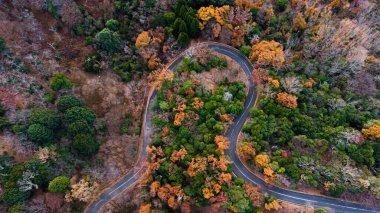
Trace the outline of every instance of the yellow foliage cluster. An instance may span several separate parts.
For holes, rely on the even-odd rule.
[[[255,160],[255,162],[258,166],[263,167],[268,167],[269,165],[269,156],[265,154],[258,154],[260,155],[256,155]]]
[[[142,204],[139,209],[139,213],[149,213],[152,205],[149,203],[145,203],[147,204]]]
[[[376,124],[373,125],[367,129],[363,128],[362,131],[363,135],[368,139],[373,140],[380,138],[380,126]]]
[[[190,105],[195,109],[202,109],[204,106],[204,102],[198,98],[196,97],[195,97],[192,104]]]
[[[275,200],[270,203],[264,205],[266,206],[264,206],[266,210],[278,210],[280,208],[280,204]]]
[[[163,81],[167,80],[172,81],[173,81],[174,77],[174,73],[170,71],[163,69],[157,69],[159,70],[155,70],[150,73],[149,74],[147,78],[148,81],[150,86],[154,87],[158,87],[156,88],[159,89]]]
[[[188,199],[188,195],[187,197],[183,192],[181,188],[181,186],[171,186],[170,184],[166,184],[158,189],[158,191],[157,195],[162,201],[167,202],[168,206],[173,209],[175,209],[179,207],[179,204],[176,198],[181,197],[185,200]]]
[[[216,151],[220,151],[222,155],[223,153],[224,155],[224,151],[229,148],[229,143],[230,143],[227,137],[221,135],[217,135],[216,137],[215,135],[214,141],[217,145],[218,147]]]
[[[184,104],[182,104],[176,108],[173,109],[173,111],[177,111],[182,112],[186,110],[186,105]]]
[[[281,44],[275,41],[265,41],[265,40],[260,42],[253,45],[252,44],[252,49],[249,57],[251,61],[258,64],[259,65],[271,65],[275,67],[281,67],[285,60],[284,59],[284,55],[283,48]]]
[[[150,43],[151,42],[151,38],[148,32],[146,31],[144,31],[140,33],[137,38],[135,44],[136,48],[143,48],[147,47]]]
[[[277,80],[272,78],[268,78],[268,82],[272,84],[274,88],[279,88],[280,86],[280,82]]]
[[[161,186],[160,182],[159,181],[155,181],[151,183],[150,188],[150,194],[153,198],[154,197],[157,195],[158,190]]]
[[[301,30],[301,31],[305,29],[307,24],[305,19],[303,15],[300,13],[298,13],[294,19],[293,22],[293,31],[297,31]]]
[[[189,117],[187,113],[181,112],[177,113],[176,112],[173,124],[176,126],[181,126],[182,124],[182,122],[184,119]]]
[[[153,146],[147,146],[146,149],[147,153],[149,153],[152,162],[157,161],[155,160],[159,157],[161,157],[165,156],[165,155],[161,147],[162,146],[157,147]]]
[[[220,185],[221,183],[221,185],[225,183],[229,183],[227,184],[231,183],[232,177],[233,176],[229,173],[222,173],[218,175],[218,181]]]
[[[256,151],[253,147],[251,143],[244,142],[240,145],[239,150],[239,154],[241,154],[244,159],[250,159],[255,156],[256,152]]]
[[[310,78],[309,80],[302,83],[306,88],[310,88],[317,83],[312,79]]]
[[[265,167],[264,170],[264,174],[268,176],[269,177],[274,177],[275,174],[274,173],[273,169],[269,167]]]
[[[187,171],[187,172],[189,175],[189,176],[193,177],[197,175],[197,173],[202,173],[206,170],[207,164],[207,158],[199,157],[195,157],[197,158],[192,158],[192,160],[189,165]]]
[[[202,7],[198,10],[197,15],[197,16],[200,21],[200,29],[203,30],[208,21],[212,18],[215,18],[218,23],[222,25],[226,24],[225,23],[225,18],[230,10],[230,7],[227,5],[225,5],[221,7],[215,7],[212,5],[211,5],[207,7]]]
[[[160,60],[161,59],[158,59],[154,54],[153,56],[149,58],[148,63],[148,68],[152,70],[156,68],[157,66],[161,65]]]
[[[164,138],[167,136],[170,130],[168,126],[164,126],[162,129],[161,136]]]
[[[203,195],[205,199],[208,199],[214,196],[214,195],[211,190],[207,188],[203,188],[202,191]]]
[[[255,2],[251,0],[235,0],[235,5],[247,11],[249,11],[254,8],[259,8],[263,5],[263,1],[262,0],[258,0]]]
[[[170,158],[171,161],[174,162],[181,160],[185,159],[184,158],[187,154],[187,150],[185,149],[181,149],[177,151],[175,150],[172,154]]]

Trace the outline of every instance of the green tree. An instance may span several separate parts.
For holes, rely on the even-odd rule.
[[[252,206],[243,189],[243,188],[236,186],[231,186],[227,193],[228,193],[231,203],[231,205],[235,207],[237,210],[237,212],[252,212]]]
[[[314,211],[314,213],[328,213],[325,209],[319,208],[315,208]]]
[[[184,32],[180,32],[178,37],[177,42],[184,45],[188,44],[189,40],[189,38],[188,34]]]
[[[280,12],[285,11],[286,8],[288,3],[288,0],[276,0],[276,5],[278,9]]]
[[[91,54],[87,56],[86,56],[84,64],[85,71],[93,73],[99,73],[101,70],[101,58],[100,54],[96,53],[95,54]]]
[[[48,186],[48,190],[52,192],[64,192],[70,189],[70,181],[69,177],[63,176],[58,176],[51,181],[50,182]]]
[[[64,112],[68,109],[72,108],[73,107],[83,107],[86,105],[81,100],[74,96],[62,96],[59,100],[57,105],[58,111],[63,112]]]
[[[200,30],[199,27],[199,22],[197,18],[192,18],[192,20],[190,24],[189,25],[189,31],[188,31],[190,36],[194,38],[195,37],[197,36]]]
[[[80,134],[76,136],[75,135],[72,145],[73,150],[80,155],[85,157],[89,157],[97,153],[99,148],[99,144],[96,140],[95,138],[90,135],[86,134]]]
[[[244,55],[248,57],[249,57],[251,50],[252,49],[251,46],[247,45],[244,45],[240,47],[239,51]]]
[[[94,134],[94,128],[90,125],[84,120],[79,120],[72,123],[68,126],[68,128],[67,132],[69,136],[73,138],[74,137],[79,134]]]
[[[6,47],[6,44],[4,39],[0,37],[0,53],[4,51]]]
[[[107,28],[113,31],[118,31],[119,23],[117,20],[113,19],[109,19],[106,23],[105,25],[106,27]]]
[[[92,125],[95,121],[96,120],[96,116],[94,112],[91,110],[85,107],[78,107],[76,106],[69,109],[64,113],[64,117],[67,122],[69,123],[73,123],[76,121],[83,120],[88,122],[88,124]]]
[[[58,91],[64,89],[71,89],[73,85],[72,84],[70,80],[63,74],[61,73],[56,73],[58,74],[54,74],[50,81],[49,86],[52,89],[56,91]]]
[[[97,42],[99,48],[104,50],[108,52],[114,52],[119,49],[121,44],[121,40],[119,34],[107,28],[104,28],[103,30],[97,33],[95,37],[95,41]]]
[[[171,26],[174,22],[176,19],[175,13],[171,12],[165,12],[163,16],[165,23],[166,26]]]
[[[37,143],[42,144],[50,143],[53,139],[53,131],[50,129],[42,125],[38,124],[33,124],[31,125],[30,125],[27,131],[28,138],[32,141]]]
[[[341,183],[334,186],[332,186],[329,188],[329,192],[330,192],[332,196],[336,197],[340,197],[346,189],[344,184]]]
[[[60,120],[58,114],[52,110],[48,109],[47,109],[35,108],[37,109],[33,109],[29,116],[29,120],[30,124],[39,124],[44,126],[52,130],[54,130],[58,128],[60,124]]]

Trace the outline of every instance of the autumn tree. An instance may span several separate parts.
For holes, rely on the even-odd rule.
[[[293,31],[303,31],[306,27],[307,24],[304,17],[301,13],[297,13],[297,14],[293,21]]]
[[[365,137],[366,138],[370,140],[372,140],[379,139],[380,137],[380,126],[376,124],[373,125],[367,129],[362,129],[362,132]]]
[[[256,155],[255,160],[255,162],[258,166],[263,167],[268,167],[269,165],[269,156],[265,154],[258,154],[260,155]]]
[[[277,95],[276,101],[283,106],[288,108],[293,109],[297,108],[297,97],[289,94],[280,92]]]
[[[260,42],[253,45],[252,44],[252,49],[249,57],[251,61],[260,65],[264,66],[271,65],[275,67],[281,67],[284,62],[284,55],[283,48],[281,44],[275,41],[266,41],[264,40]]]
[[[251,159],[255,156],[256,152],[257,151],[253,148],[252,143],[244,142],[240,145],[240,146],[238,150],[239,150],[239,154],[245,159]]]
[[[185,159],[184,158],[187,154],[187,150],[185,149],[181,149],[177,151],[175,151],[173,152],[170,158],[171,161],[174,162],[181,160]]]
[[[146,31],[144,31],[140,33],[137,38],[135,44],[136,48],[143,48],[147,47],[150,43],[151,42],[151,38],[148,32]]]
[[[139,213],[150,213],[151,209],[150,211],[152,205],[149,203],[145,203],[147,204],[142,204],[139,209]]]
[[[222,152],[220,153],[223,155],[225,150],[228,149],[229,145],[229,143],[230,143],[228,138],[221,135],[217,135],[216,137],[215,135],[214,142],[216,143],[218,147],[216,151]]]

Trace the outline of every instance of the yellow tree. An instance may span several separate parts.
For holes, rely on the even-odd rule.
[[[372,140],[374,140],[380,138],[380,126],[376,124],[373,125],[367,129],[362,129],[362,132],[365,137],[366,138]]]
[[[307,24],[305,19],[303,15],[300,13],[298,13],[294,19],[293,22],[293,31],[299,31],[299,30],[303,31],[306,27]]]
[[[267,204],[264,205],[266,206],[264,206],[266,210],[278,210],[280,208],[280,204],[275,200]]]
[[[285,107],[292,109],[298,108],[297,107],[297,97],[289,94],[280,92],[280,93],[277,94],[276,102],[277,100],[277,102]]]
[[[245,142],[243,142],[240,146],[238,150],[240,155],[245,159],[251,159],[255,156],[256,152],[256,151],[253,147],[251,143]]]
[[[147,204],[142,204],[139,209],[139,213],[149,213],[152,205],[149,203],[145,203]]]
[[[141,32],[138,36],[136,40],[135,45],[138,48],[144,48],[148,46],[150,44],[151,38],[149,35],[150,34],[146,31],[142,31],[144,32]]]
[[[258,154],[260,155],[256,155],[255,160],[255,162],[258,166],[263,167],[268,167],[269,165],[269,156],[265,154]]]
[[[283,48],[281,44],[275,41],[265,41],[265,40],[260,42],[253,45],[252,44],[252,49],[249,57],[251,61],[260,65],[266,66],[267,65],[271,65],[275,67],[280,67],[283,65],[284,61],[284,55]]]
[[[228,149],[229,145],[230,142],[229,142],[228,138],[221,135],[217,135],[216,137],[215,135],[214,141],[217,145],[218,147],[216,151],[220,151],[223,156],[225,150]]]
[[[155,181],[151,183],[150,188],[150,193],[151,197],[155,197],[157,193],[159,188],[161,187],[161,185],[159,181]]]
[[[185,149],[181,149],[177,151],[175,150],[172,154],[170,158],[170,159],[172,162],[176,162],[180,160],[183,160],[184,158],[187,154],[187,150]]]

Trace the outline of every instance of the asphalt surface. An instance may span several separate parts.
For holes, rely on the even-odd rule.
[[[316,207],[320,207],[329,208],[338,213],[380,212],[380,207],[373,207],[321,196],[313,195],[308,194],[291,190],[288,190],[276,187],[268,187],[263,180],[259,178],[249,171],[238,158],[236,149],[238,136],[244,124],[250,113],[250,109],[255,103],[257,96],[255,88],[257,86],[251,81],[250,77],[253,66],[247,58],[234,49],[229,48],[222,45],[213,44],[208,46],[214,51],[230,57],[240,64],[249,80],[249,91],[245,103],[244,110],[235,120],[228,130],[227,135],[230,141],[230,146],[226,153],[232,161],[233,174],[254,185],[260,185],[262,191],[275,196],[279,199],[291,203]],[[123,191],[133,186],[139,179],[145,169],[143,163],[147,155],[146,148],[150,143],[150,129],[152,129],[150,112],[151,106],[157,95],[157,90],[152,95],[149,103],[147,103],[147,109],[144,117],[145,121],[144,132],[144,143],[142,147],[141,154],[135,166],[135,169],[102,193],[95,202],[92,203],[86,210],[87,213],[96,213],[107,203],[113,198]],[[177,59],[168,69],[175,70],[183,57]]]

